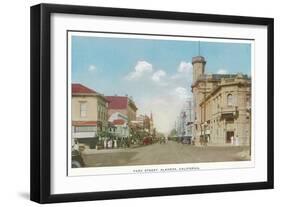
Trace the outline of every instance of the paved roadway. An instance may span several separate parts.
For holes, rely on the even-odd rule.
[[[151,145],[134,148],[126,149],[95,150],[87,150],[83,153],[83,157],[87,167],[102,166],[146,165],[149,164],[165,164],[188,163],[211,162],[234,161],[249,160],[248,152],[249,152],[247,147],[232,147],[212,146],[202,147],[198,146],[186,145],[172,141],[167,142],[169,143],[163,144],[158,143]]]

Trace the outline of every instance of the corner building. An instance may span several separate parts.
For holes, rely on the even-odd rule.
[[[206,62],[205,58],[201,56],[197,56],[192,58],[193,70],[193,82],[191,87],[193,95],[193,109],[194,115],[193,134],[193,138],[195,145],[213,144],[216,145],[250,145],[251,129],[251,79],[246,75],[240,73],[236,74],[205,74],[205,70]]]

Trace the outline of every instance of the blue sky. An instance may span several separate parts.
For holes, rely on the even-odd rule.
[[[83,84],[97,91],[106,95],[131,95],[139,108],[138,113],[148,113],[153,112],[157,126],[160,131],[169,131],[172,127],[183,103],[187,97],[191,96],[190,86],[192,78],[192,66],[191,61],[193,57],[199,54],[199,45],[198,41],[141,39],[125,38],[73,36],[71,42],[72,46],[71,54],[72,82]],[[205,73],[237,73],[239,72],[250,75],[251,61],[251,45],[247,43],[228,43],[210,42],[200,41],[200,55],[204,56],[207,61]]]

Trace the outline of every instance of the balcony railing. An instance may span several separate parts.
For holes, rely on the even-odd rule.
[[[96,132],[73,132],[73,138],[91,138],[96,137]]]
[[[238,111],[238,107],[236,106],[228,106],[226,107],[221,107],[220,112],[222,116],[225,115],[231,115],[236,116],[236,115]]]

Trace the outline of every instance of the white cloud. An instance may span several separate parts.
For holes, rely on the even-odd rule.
[[[227,70],[223,69],[219,69],[217,72],[217,74],[227,74]]]
[[[139,84],[139,82],[133,81],[128,82],[127,84],[130,84],[130,90],[134,91],[133,93],[137,97],[135,100],[138,107],[138,114],[148,114],[153,113],[154,123],[157,131],[163,132],[168,134],[173,127],[182,107],[186,100],[188,98],[192,96],[190,88],[190,83],[192,79],[192,64],[187,61],[182,61],[178,63],[178,67],[174,68],[172,73],[167,72],[170,70],[159,69],[155,69],[155,66],[145,61],[138,61],[132,72],[125,77],[129,80],[134,80],[141,79],[144,84]]]
[[[192,76],[192,71],[193,67],[191,63],[190,62],[182,61],[181,61],[177,69],[177,73],[173,74],[171,77],[171,79],[177,80],[180,79],[184,79],[182,78],[186,79],[187,76]]]
[[[192,68],[193,68],[192,64],[189,62],[181,61],[181,62],[178,68],[178,72],[181,73],[188,73],[192,72]]]
[[[156,95],[152,97],[144,99],[139,103],[139,109],[141,109],[137,112],[140,114],[148,114],[153,113],[154,126],[155,126],[157,131],[160,132],[168,134],[174,126],[175,121],[180,109],[182,104],[178,97],[174,94],[166,93],[167,94],[162,94]]]
[[[162,70],[160,70],[156,71],[154,74],[153,72],[152,79],[152,80],[156,82],[160,82],[161,78],[165,77],[166,76],[166,72]]]
[[[175,92],[178,97],[183,100],[187,99],[189,96],[189,94],[186,88],[181,87],[177,87],[176,89],[175,87]]]
[[[134,66],[134,71],[129,73],[125,78],[129,80],[135,80],[141,78],[144,74],[151,73],[153,70],[152,64],[148,63],[150,62],[142,61],[138,61],[135,67]]]
[[[88,67],[88,71],[95,71],[96,70],[96,66],[95,65],[91,65]]]
[[[165,92],[156,94],[152,97],[142,98],[138,103],[139,109],[137,114],[148,114],[153,113],[154,126],[155,126],[157,131],[167,134],[173,129],[176,119],[179,114],[182,107],[186,101],[186,97],[190,96],[188,90],[179,86],[177,87],[165,90]]]

